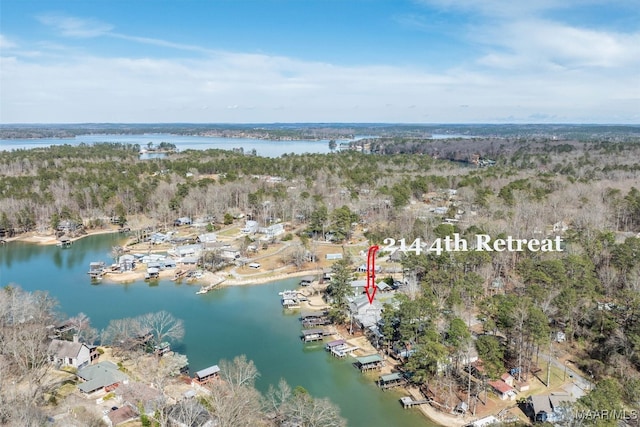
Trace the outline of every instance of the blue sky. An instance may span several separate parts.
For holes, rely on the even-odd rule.
[[[635,0],[183,0],[8,0],[0,2],[0,123],[157,122],[242,123],[271,122],[496,123],[640,123],[640,8]]]

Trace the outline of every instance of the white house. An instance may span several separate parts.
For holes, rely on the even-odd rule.
[[[257,221],[251,220],[247,220],[245,224],[245,227],[241,229],[241,232],[249,234],[253,234],[257,232],[258,230],[258,225]]]
[[[277,224],[273,224],[267,227],[261,228],[260,231],[262,233],[268,238],[272,238],[282,234],[285,232],[283,223],[279,223]]]
[[[48,355],[49,361],[57,365],[66,366],[70,366],[79,369],[89,365],[91,360],[91,352],[89,347],[85,343],[74,342],[56,339],[53,339],[49,345],[48,350]]]

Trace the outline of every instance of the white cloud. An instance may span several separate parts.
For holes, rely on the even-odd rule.
[[[509,23],[499,27],[488,28],[479,34],[479,39],[493,46],[493,51],[480,58],[479,62],[485,65],[513,69],[529,67],[543,68],[554,70],[558,68],[593,67],[614,68],[640,64],[640,33],[627,34],[592,30],[573,27],[554,22],[539,20],[529,20]]]
[[[4,50],[11,49],[17,47],[17,44],[10,40],[5,36],[2,34],[0,34],[0,50]]]
[[[629,122],[636,115],[640,89],[632,87],[636,76],[620,76],[616,79],[586,70],[494,76],[488,73],[459,69],[435,74],[412,68],[388,66],[351,67],[303,61],[283,57],[227,53],[211,58],[180,60],[163,60],[144,58],[120,58],[78,57],[46,66],[14,59],[2,58],[0,82],[5,89],[0,104],[3,122],[81,122],[85,121],[144,122],[190,122],[346,121],[423,122],[427,119],[433,122],[489,122],[513,115],[526,120],[531,117],[546,117],[569,122]]]
[[[114,27],[110,24],[93,19],[87,19],[55,14],[45,14],[37,17],[38,21],[57,30],[64,36],[70,37],[85,38],[97,37],[103,35],[108,34]]]
[[[28,61],[18,54],[0,59],[2,95],[0,102],[1,122],[290,122],[317,121],[356,122],[461,122],[544,121],[634,123],[639,121],[640,99],[637,70],[640,41],[637,35],[581,29],[531,16],[472,27],[468,36],[487,48],[480,56],[449,70],[431,71],[416,67],[389,65],[351,66],[300,60],[290,57],[217,51],[165,40],[115,33],[111,25],[95,21],[64,17],[56,22],[50,15],[40,19],[69,37],[108,37],[196,53],[187,59],[159,59],[140,57],[105,58],[56,45],[55,54],[48,50],[47,62]],[[497,0],[489,0],[489,6],[478,0],[467,3],[475,8],[497,7]],[[0,36],[0,45],[14,44]],[[452,1],[435,0],[452,6]],[[555,3],[550,0],[536,5]]]

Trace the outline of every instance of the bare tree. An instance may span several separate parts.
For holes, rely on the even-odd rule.
[[[97,330],[91,326],[90,319],[87,315],[81,312],[77,315],[69,319],[70,324],[74,327],[75,333],[78,337],[80,341],[85,343],[92,344],[97,340],[98,334]]]
[[[123,319],[115,319],[110,321],[108,326],[102,332],[102,343],[110,345],[123,351],[130,351],[141,345],[141,338],[145,332],[137,318],[125,318]]]
[[[152,333],[155,344],[159,344],[167,340],[173,340],[180,341],[184,336],[185,330],[183,321],[174,317],[171,313],[163,310],[159,312],[146,314],[139,317],[139,323],[144,332],[148,332]]]
[[[259,373],[252,360],[247,360],[246,355],[241,355],[234,358],[232,362],[225,360],[220,361],[221,376],[229,386],[232,391],[244,386],[247,387],[253,387],[255,380],[259,375]]]

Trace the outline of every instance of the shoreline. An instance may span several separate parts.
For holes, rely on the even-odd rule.
[[[15,242],[21,242],[42,245],[57,245],[60,241],[55,236],[55,234],[39,234],[36,232],[31,232],[27,233],[23,233],[17,236],[3,239],[6,243]],[[70,238],[71,243],[84,238],[97,235],[118,233],[120,229],[114,228],[107,229],[91,230],[80,236]]]

